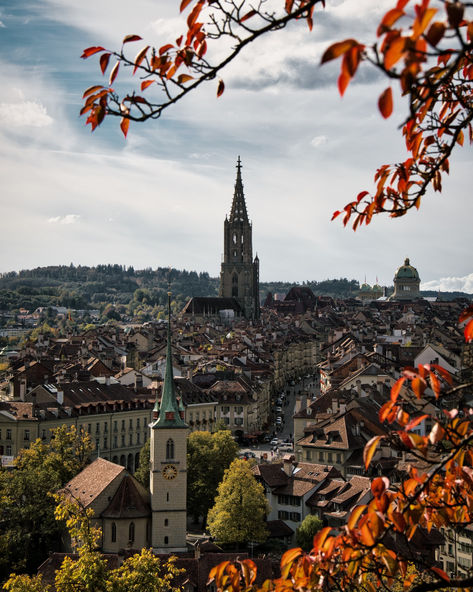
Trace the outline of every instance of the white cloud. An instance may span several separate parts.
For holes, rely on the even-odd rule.
[[[79,222],[81,217],[80,215],[76,214],[69,214],[62,216],[52,217],[48,219],[48,223],[70,224],[74,224]]]
[[[421,290],[457,291],[460,291],[468,293],[473,293],[473,272],[463,277],[445,277],[438,280],[434,280],[427,282],[421,284]]]
[[[46,108],[40,103],[33,101],[25,101],[20,103],[0,103],[0,123],[6,127],[44,127],[52,124],[53,120],[48,114]]]
[[[6,28],[6,25],[2,22],[4,21],[0,21],[0,28]]]
[[[324,135],[320,135],[315,137],[310,142],[313,147],[317,147],[322,145],[326,143],[328,140],[328,138]]]

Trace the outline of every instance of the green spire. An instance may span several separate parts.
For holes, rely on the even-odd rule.
[[[152,429],[161,428],[186,428],[188,427],[183,418],[183,407],[178,403],[175,392],[172,362],[171,339],[171,292],[168,292],[168,321],[167,342],[166,365],[161,397],[161,404],[159,405],[157,399],[153,411],[153,417],[154,421],[151,425]]]

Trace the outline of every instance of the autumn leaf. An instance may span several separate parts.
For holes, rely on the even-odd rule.
[[[347,40],[340,42],[335,43],[325,50],[321,60],[321,64],[323,64],[339,57],[345,53],[352,48],[358,45],[357,41],[353,39],[347,39]]]
[[[100,46],[94,46],[88,48],[84,50],[82,55],[80,56],[82,59],[86,59],[92,55],[101,51],[105,51],[105,48],[104,48]]]
[[[110,73],[109,80],[109,86],[111,86],[115,80],[117,76],[119,69],[120,63],[121,62],[117,61],[114,66]]]
[[[141,83],[141,91],[143,91],[155,82],[154,80],[146,80]]]
[[[379,442],[384,436],[375,436],[369,440],[365,446],[363,453],[363,458],[365,469],[367,469],[371,461]]]
[[[86,97],[103,88],[103,86],[99,85],[94,85],[85,90],[83,94],[82,98],[86,98]]]
[[[138,35],[132,35],[134,34],[125,36],[122,42],[122,44],[142,40],[142,39],[143,38]]]
[[[105,74],[106,69],[107,69],[111,53],[105,53],[100,56],[100,61],[99,59],[100,65],[100,69],[101,67],[102,74]]]
[[[240,20],[240,23],[245,21],[251,18],[257,14],[257,11],[255,10],[251,10],[243,16]]]
[[[122,118],[120,123],[120,127],[126,139],[128,131],[130,122],[130,120],[129,119],[124,117],[125,118]]]
[[[218,83],[217,92],[217,97],[219,97],[223,94],[225,87],[223,80],[220,79]]]
[[[392,113],[393,109],[393,105],[392,92],[391,87],[388,87],[380,96],[378,102],[378,106],[380,111],[382,115],[385,119],[389,117]]]
[[[134,60],[134,68],[133,73],[134,75],[136,71],[144,59],[149,49],[149,46],[146,46],[139,51]]]

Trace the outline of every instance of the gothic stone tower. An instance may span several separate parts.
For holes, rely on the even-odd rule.
[[[153,412],[153,420],[151,424],[150,461],[150,481],[152,520],[151,542],[155,553],[183,552],[187,550],[186,536],[187,446],[188,427],[184,420],[184,409],[182,403],[177,401],[174,386],[172,363],[170,317],[170,292],[168,298],[169,315],[168,326],[166,366],[160,406],[157,399]]]
[[[237,174],[230,216],[225,218],[224,227],[224,253],[220,277],[220,297],[236,298],[242,307],[246,318],[251,319],[256,319],[260,316],[259,293],[259,260],[257,256],[253,260],[252,249],[252,225],[248,218],[241,175],[241,164],[240,157],[238,157],[237,167]]]

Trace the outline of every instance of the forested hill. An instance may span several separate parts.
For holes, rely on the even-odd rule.
[[[191,296],[218,296],[219,278],[211,278],[208,273],[164,268],[135,270],[134,268],[120,265],[71,266],[51,266],[0,274],[0,310],[17,310],[21,308],[31,311],[39,307],[60,306],[72,309],[103,309],[107,305],[118,307],[126,306],[129,313],[133,313],[135,308],[140,306],[161,311],[167,300],[167,293],[170,285],[172,291],[173,307],[178,310]],[[330,280],[303,282],[302,285],[310,287],[315,294],[342,298],[355,297],[359,289],[359,281],[342,278]],[[268,292],[275,294],[284,294],[295,284],[288,282],[261,282],[260,287],[260,296],[263,301]],[[450,293],[449,298],[465,295],[460,293]]]

